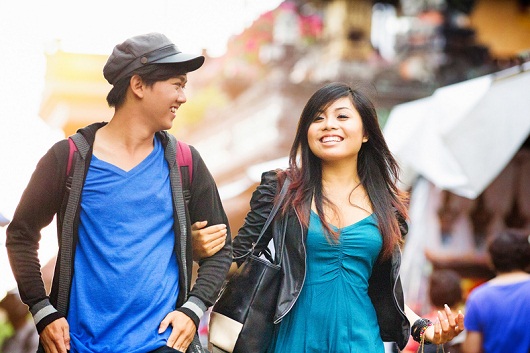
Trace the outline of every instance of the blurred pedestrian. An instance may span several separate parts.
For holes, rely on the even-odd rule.
[[[35,353],[38,347],[39,337],[35,326],[30,318],[28,307],[22,302],[16,290],[14,290],[7,293],[7,294],[0,302],[0,308],[6,312],[8,321],[13,330],[13,335],[7,338],[3,343],[0,352],[5,353]]]
[[[92,124],[80,130],[87,143],[87,160],[82,188],[75,212],[66,211],[63,203],[69,147],[67,139],[56,143],[39,162],[23,195],[7,232],[8,253],[22,299],[29,306],[40,335],[40,352],[54,353],[107,352],[111,353],[170,352],[199,352],[203,349],[196,343],[196,332],[201,316],[216,298],[231,262],[230,236],[227,226],[228,222],[214,180],[198,152],[191,146],[193,175],[187,211],[179,212],[186,205],[178,185],[180,172],[170,167],[175,166],[175,150],[166,131],[171,128],[177,111],[186,101],[184,89],[188,80],[187,74],[202,66],[205,57],[183,53],[162,33],[150,33],[130,38],[115,47],[103,69],[104,76],[113,87],[107,97],[107,103],[116,110],[110,122]],[[41,229],[52,221],[57,214],[60,247],[50,297],[46,295],[41,276],[37,252]],[[218,235],[219,242],[213,247],[215,254],[201,259],[197,279],[191,289],[192,257],[191,224],[218,224],[205,229]],[[63,228],[72,222],[75,226],[72,243],[62,244]]]
[[[429,278],[428,295],[432,310],[424,316],[432,321],[436,320],[438,311],[443,311],[446,305],[453,308],[460,308],[463,304],[463,293],[461,283],[461,277],[456,271],[448,269],[439,269],[433,271]],[[460,352],[458,347],[466,332],[464,332],[456,338],[444,344],[443,347],[446,352],[456,353]],[[405,353],[414,353],[418,351],[419,343],[409,338],[409,342],[402,352]],[[425,345],[423,349],[423,353],[436,353],[440,349],[434,345]]]
[[[268,349],[269,353],[324,352],[342,353],[347,352],[382,353],[384,349],[383,341],[395,341],[402,349],[408,341],[411,325],[414,339],[437,343],[445,343],[463,330],[463,315],[453,313],[448,307],[441,311],[434,323],[417,315],[405,305],[399,276],[400,246],[406,226],[407,213],[403,195],[397,188],[398,167],[385,142],[377,118],[375,108],[365,95],[343,83],[331,83],[317,90],[311,97],[303,109],[290,153],[289,169],[263,172],[261,183],[253,194],[250,203],[251,209],[233,242],[234,257],[241,256],[251,249],[273,205],[277,192],[287,177],[291,180],[280,217],[276,217],[260,243],[256,247],[257,252],[264,250],[274,233],[285,232],[282,256],[282,281],[274,320],[276,324],[274,337]]]
[[[530,259],[530,231],[509,229],[492,238],[488,243],[488,252],[491,262],[496,274],[494,278],[472,290],[466,301],[466,317],[465,322],[467,333],[463,346],[463,353],[530,353],[530,330],[529,326],[530,310]]]

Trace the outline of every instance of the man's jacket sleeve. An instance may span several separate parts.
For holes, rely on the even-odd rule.
[[[64,163],[59,163],[57,156],[57,145],[67,143],[66,141],[62,141],[50,149],[39,161],[22,196],[14,214],[13,219],[7,229],[6,247],[12,270],[18,285],[19,292],[23,302],[28,305],[33,316],[39,332],[48,324],[61,316],[50,303],[41,275],[41,266],[38,256],[39,242],[41,238],[41,230],[50,224],[61,206],[62,198],[64,194],[65,170]]]

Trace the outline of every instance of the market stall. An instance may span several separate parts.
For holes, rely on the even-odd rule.
[[[506,227],[530,228],[530,189],[523,182],[530,179],[530,93],[530,62],[511,69],[441,88],[430,97],[396,106],[392,111],[384,130],[385,137],[403,170],[403,187],[411,190],[410,211],[410,231],[406,239],[403,256],[402,275],[408,302],[417,307],[420,311],[425,304],[426,279],[433,268],[455,268],[465,279],[464,288],[468,290],[475,285],[491,276],[484,250],[487,239]]]

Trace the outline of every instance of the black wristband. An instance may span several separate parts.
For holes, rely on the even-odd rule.
[[[416,320],[412,326],[411,331],[411,335],[414,340],[419,343],[423,342],[422,341],[423,336],[426,329],[433,324],[429,319],[423,318],[419,318],[421,319]],[[431,344],[431,342],[429,341],[423,340],[424,345],[425,344]]]

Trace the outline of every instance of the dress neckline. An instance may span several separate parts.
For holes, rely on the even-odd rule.
[[[327,224],[332,227],[335,230],[343,231],[356,226],[373,217],[374,214],[372,213],[365,217],[360,219],[357,221],[345,226],[341,228],[338,227],[330,223]],[[311,215],[315,216],[317,220],[318,219],[320,222],[320,218],[319,218],[317,213],[312,209],[311,210]]]

